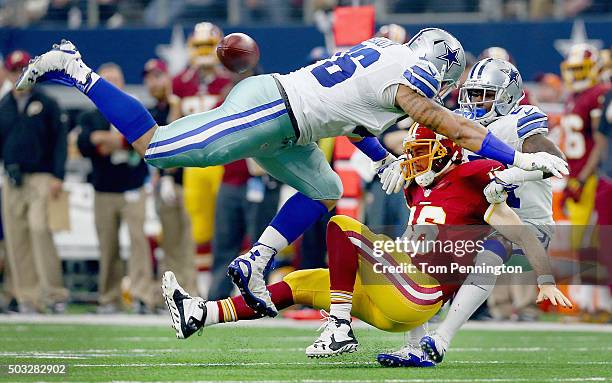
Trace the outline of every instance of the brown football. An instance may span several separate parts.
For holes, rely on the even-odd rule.
[[[219,59],[231,72],[242,73],[253,68],[257,65],[260,55],[258,46],[254,39],[243,33],[233,33],[226,36],[219,44],[216,50]]]

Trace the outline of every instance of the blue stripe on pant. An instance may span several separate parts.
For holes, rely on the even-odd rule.
[[[332,200],[339,199],[342,193],[342,186],[339,178],[328,164],[325,157],[316,144],[295,145],[297,138],[287,111],[275,81],[271,74],[247,78],[234,87],[221,106],[210,111],[185,117],[170,124],[157,129],[145,155],[146,161],[154,166],[163,168],[182,167],[204,167],[224,164],[241,159],[252,157],[273,177],[293,187],[312,199],[319,200]]]

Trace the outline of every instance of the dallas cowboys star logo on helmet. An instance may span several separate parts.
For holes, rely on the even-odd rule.
[[[519,78],[519,72],[512,69],[502,69],[502,73],[503,71],[507,76],[508,74],[509,80],[508,85],[510,85],[513,83],[515,83],[517,87],[521,87],[520,86],[518,82]]]
[[[444,44],[446,51],[445,53],[439,56],[436,57],[441,60],[445,60],[447,64],[447,68],[450,69],[453,65],[457,64],[455,65],[461,66],[461,64],[458,57],[460,49],[460,47],[459,47],[454,50],[445,42],[444,43]]]

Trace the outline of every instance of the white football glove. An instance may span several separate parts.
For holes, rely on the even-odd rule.
[[[513,165],[524,170],[541,170],[545,172],[550,173],[559,178],[563,178],[563,176],[569,174],[568,165],[566,161],[554,155],[545,152],[529,153],[516,152]]]
[[[495,178],[484,188],[483,192],[486,199],[490,204],[497,204],[505,202],[507,198],[507,192],[516,189],[518,185],[513,184],[506,180],[504,176],[504,171],[495,173]]]
[[[177,205],[177,197],[176,193],[175,184],[173,177],[168,175],[160,177],[160,197],[163,202],[168,205],[173,206]]]
[[[393,154],[389,153],[384,159],[373,163],[373,167],[377,174],[379,175],[382,188],[388,195],[396,193],[402,190],[403,187],[407,186],[407,183],[404,177],[401,164],[406,158],[405,154],[397,158]]]

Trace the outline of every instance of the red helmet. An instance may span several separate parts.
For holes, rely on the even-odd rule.
[[[567,87],[573,92],[581,92],[597,84],[600,78],[601,64],[600,53],[598,49],[592,45],[584,43],[572,45],[566,58],[561,64],[561,75]]]
[[[404,141],[404,153],[408,156],[402,164],[405,179],[409,181],[413,179],[421,186],[425,187],[429,185],[434,181],[435,177],[441,173],[454,163],[459,164],[462,160],[462,148],[449,139],[441,135],[437,134],[428,128],[421,126],[416,123],[411,127],[409,136]]]

